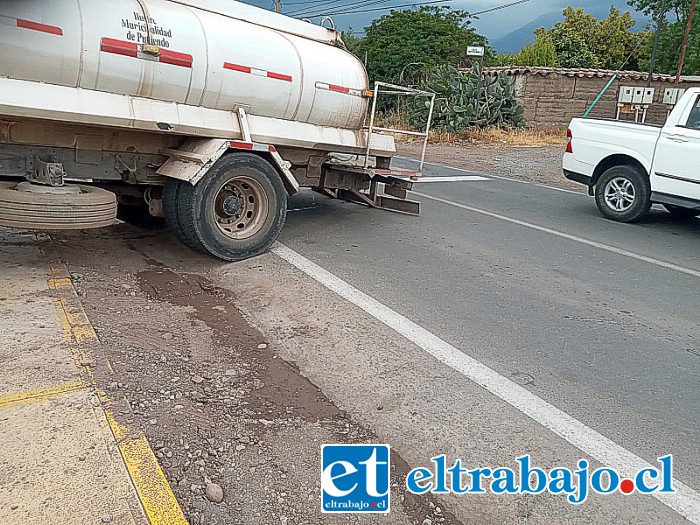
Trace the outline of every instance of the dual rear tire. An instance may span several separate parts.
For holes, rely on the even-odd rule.
[[[283,183],[275,168],[262,157],[249,153],[232,153],[220,158],[196,185],[168,178],[163,193],[163,206],[167,224],[179,240],[188,247],[210,254],[227,261],[238,261],[259,255],[267,251],[276,240],[286,220],[287,208],[287,194]]]

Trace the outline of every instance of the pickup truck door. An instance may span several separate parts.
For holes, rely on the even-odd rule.
[[[700,200],[700,94],[692,100],[691,106],[681,116],[681,121],[675,125],[666,125],[662,130],[657,145],[653,163],[651,180],[653,192]]]

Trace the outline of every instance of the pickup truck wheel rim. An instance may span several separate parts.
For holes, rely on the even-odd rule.
[[[261,184],[251,177],[240,176],[230,179],[224,183],[218,193],[214,202],[214,209],[217,226],[222,233],[228,237],[238,240],[248,239],[257,233],[262,228],[269,213],[269,200],[267,194]]]
[[[624,212],[630,209],[634,205],[636,194],[634,186],[630,180],[620,177],[609,180],[605,188],[604,195],[606,204],[613,210],[617,212]]]

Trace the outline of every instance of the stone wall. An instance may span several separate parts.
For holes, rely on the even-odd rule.
[[[525,118],[530,126],[566,128],[573,117],[581,116],[608,82],[610,77],[591,77],[569,76],[565,74],[534,74],[526,72],[512,75],[516,94],[525,108]],[[615,79],[615,81],[598,103],[590,115],[603,118],[616,118],[618,92],[621,85],[647,87],[647,81],[627,78]],[[648,111],[646,123],[663,124],[666,120],[668,108],[662,103],[665,89],[673,86],[671,82],[656,80],[651,85],[656,89],[654,103]],[[681,82],[681,88],[700,87],[700,82]],[[622,115],[621,118],[634,119],[633,115]]]

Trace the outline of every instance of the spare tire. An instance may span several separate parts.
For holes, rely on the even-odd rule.
[[[30,230],[70,230],[106,227],[115,223],[117,214],[117,201],[115,193],[91,186],[68,185],[55,188],[22,182],[10,182],[2,181],[0,185],[0,226]]]

